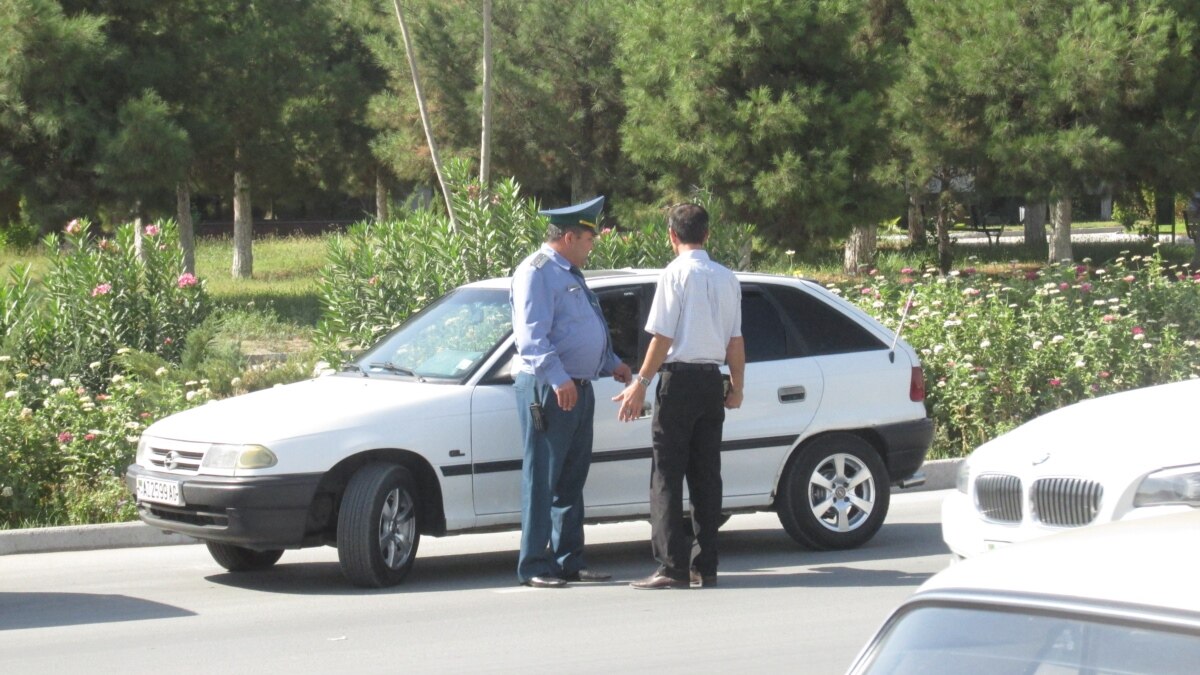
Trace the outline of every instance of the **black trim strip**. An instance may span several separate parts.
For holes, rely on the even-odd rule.
[[[522,470],[522,460],[502,460],[498,461],[441,466],[443,477],[454,477],[472,474],[486,474]],[[721,451],[726,452],[794,445],[799,435],[789,435],[721,442]],[[605,452],[593,454],[592,463],[649,459],[652,455],[652,448],[647,447]]]

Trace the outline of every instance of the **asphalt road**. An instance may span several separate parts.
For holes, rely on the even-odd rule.
[[[721,586],[711,589],[636,591],[626,583],[653,570],[645,522],[588,526],[590,567],[614,573],[615,582],[541,591],[516,585],[514,573],[518,534],[511,533],[423,539],[415,569],[403,586],[368,591],[346,585],[333,548],[288,551],[273,571],[232,575],[217,566],[200,544],[0,556],[0,670],[7,673],[169,673],[482,672],[787,672],[817,675],[841,673],[891,609],[950,559],[940,536],[938,508],[944,491],[895,495],[887,523],[876,538],[860,550],[818,553],[797,548],[771,514],[735,515],[722,530]]]

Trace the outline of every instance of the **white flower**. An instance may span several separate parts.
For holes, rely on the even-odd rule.
[[[987,339],[985,339],[981,341],[980,345],[979,345],[981,349],[985,349],[991,346],[992,343]]]
[[[1058,343],[1062,342],[1065,338],[1061,335],[1055,335],[1054,337],[1053,335],[1051,342],[1054,343]]]
[[[124,424],[125,428],[130,429],[136,429],[140,428],[140,424],[135,421],[131,421]]]
[[[6,355],[0,355],[0,362],[6,362],[11,361],[12,356]],[[10,489],[11,491],[11,488],[7,488]]]
[[[241,386],[242,382],[241,377],[235,377],[230,380],[230,385],[233,387],[237,387]]]
[[[1134,335],[1133,338],[1136,341],[1144,340],[1145,339],[1145,335],[1140,333]]]
[[[0,490],[0,496],[7,498],[13,497],[13,488],[10,486],[4,486],[2,490]]]
[[[934,346],[933,350],[934,354],[938,354],[942,352],[944,350],[944,346],[940,344]]]
[[[197,393],[196,391],[188,391],[185,395],[185,399],[190,402],[194,399]]]
[[[54,378],[50,380],[49,386],[54,387],[63,387],[65,384],[65,380],[58,378]]]
[[[138,436],[126,436],[125,439],[128,442],[132,444],[137,444],[141,438]]]
[[[114,374],[110,380],[114,383],[118,383],[124,380],[124,376],[118,373],[119,374]]]
[[[16,398],[18,396],[18,392],[16,391],[7,391],[5,394],[5,398],[8,399]]]
[[[1152,344],[1148,342],[1145,342],[1141,345],[1143,349],[1150,349],[1152,348]]]
[[[155,372],[155,377],[161,377],[167,374],[168,371],[166,367],[159,367]]]
[[[100,361],[97,361],[90,363],[88,367],[93,370],[95,370],[101,367],[102,363]]]
[[[1032,344],[1032,349],[1039,349],[1043,346],[1043,342],[1039,340],[1035,340]]]
[[[116,353],[119,354],[125,354],[131,352],[130,348],[125,347],[121,347],[123,348],[118,349]]]

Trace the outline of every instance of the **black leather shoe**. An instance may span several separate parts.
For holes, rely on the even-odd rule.
[[[522,582],[522,584],[528,586],[536,588],[564,588],[567,584],[566,580],[553,576],[544,576],[538,575]]]
[[[607,573],[597,572],[586,569],[582,569],[575,572],[562,574],[561,577],[565,582],[605,582],[611,580],[612,575]]]
[[[703,575],[695,569],[690,571],[690,586],[694,588],[708,588],[717,586],[717,574],[707,575]]]
[[[641,590],[653,590],[673,588],[689,588],[689,580],[676,579],[659,572],[655,573],[643,579],[635,581],[630,584],[633,588]]]

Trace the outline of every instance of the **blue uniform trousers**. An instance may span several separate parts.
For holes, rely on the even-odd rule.
[[[538,383],[532,374],[518,373],[515,383],[518,412],[524,443],[522,474],[522,531],[518,570],[518,581],[525,582],[534,576],[555,576],[574,573],[586,567],[583,556],[584,540],[583,524],[584,512],[583,490],[590,466],[593,436],[594,392],[590,383],[578,387],[578,401],[571,411],[561,410],[552,387]],[[541,403],[547,422],[546,432],[537,431],[531,422],[530,406],[536,399]]]

